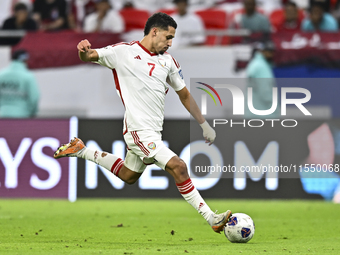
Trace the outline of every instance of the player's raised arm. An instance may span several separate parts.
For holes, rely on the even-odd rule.
[[[96,50],[92,49],[91,50],[91,45],[89,41],[86,39],[81,41],[80,41],[77,46],[79,57],[82,61],[87,62],[94,61],[98,61],[99,57],[99,56]]]
[[[201,112],[197,104],[189,91],[185,86],[184,88],[178,91],[176,91],[181,101],[184,106],[201,126],[203,130],[203,137],[204,137],[206,141],[210,146],[214,141],[216,136],[216,132],[215,131],[209,124],[205,119],[201,113]]]

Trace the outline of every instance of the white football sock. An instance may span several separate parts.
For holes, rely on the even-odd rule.
[[[214,214],[199,193],[192,183],[191,179],[189,177],[189,179],[182,183],[176,183],[178,189],[181,194],[185,200],[195,208],[205,219],[209,224],[210,225],[212,225],[211,220],[211,215],[213,215]]]
[[[95,151],[88,148],[86,148],[79,157],[92,161],[110,171],[117,176],[119,171],[125,162],[120,158],[112,154],[105,152],[99,151]]]

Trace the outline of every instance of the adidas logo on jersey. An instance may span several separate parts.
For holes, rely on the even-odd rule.
[[[141,60],[141,58],[138,54],[135,58],[134,56],[134,59],[138,59]]]

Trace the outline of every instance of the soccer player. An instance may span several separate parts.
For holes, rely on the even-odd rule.
[[[206,143],[213,144],[216,134],[202,115],[197,105],[185,85],[181,72],[181,68],[179,64],[171,55],[166,52],[171,45],[176,32],[177,24],[171,17],[163,13],[156,13],[149,18],[144,29],[144,37],[140,42],[136,41],[129,43],[120,43],[100,49],[92,49],[89,40],[82,40],[77,46],[80,59],[86,62],[95,62],[112,70],[117,91],[125,107],[123,134],[128,150],[124,161],[112,154],[88,149],[79,138],[75,138],[69,143],[60,147],[54,154],[54,158],[69,157],[77,157],[92,161],[107,169],[126,183],[131,184],[136,183],[148,164],[155,164],[172,175],[179,191],[185,200],[195,208],[206,220],[215,232],[220,233],[232,215],[230,210],[220,214],[215,214],[204,201],[190,179],[186,165],[176,154],[164,145],[161,135],[164,117],[164,103],[166,94],[169,89],[167,83],[176,91],[182,103],[201,126]]]

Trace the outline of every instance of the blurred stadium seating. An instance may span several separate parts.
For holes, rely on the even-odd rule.
[[[269,14],[269,19],[273,27],[273,28],[277,28],[283,21],[285,17],[284,10],[282,9],[277,9],[275,10]],[[304,10],[300,9],[299,8],[298,17],[301,22],[306,16],[306,14]]]
[[[204,24],[207,31],[212,30],[223,30],[227,28],[227,13],[221,10],[217,9],[209,9],[205,10],[197,11],[196,14],[200,16]],[[214,45],[218,45],[221,38],[215,35],[208,35],[205,44],[210,46]]]
[[[174,14],[176,11],[176,9],[160,9],[156,12],[160,12],[165,13],[169,15]]]
[[[246,11],[242,8],[240,8],[232,11],[229,16],[228,23],[228,24],[232,24],[234,28],[240,28],[241,17],[245,12]],[[258,12],[262,14],[266,15],[264,11],[261,9],[257,8],[257,12]]]
[[[121,14],[125,22],[125,32],[128,32],[135,29],[143,29],[147,20],[148,19],[150,15],[148,11],[131,8],[127,8],[120,10],[120,14]]]

